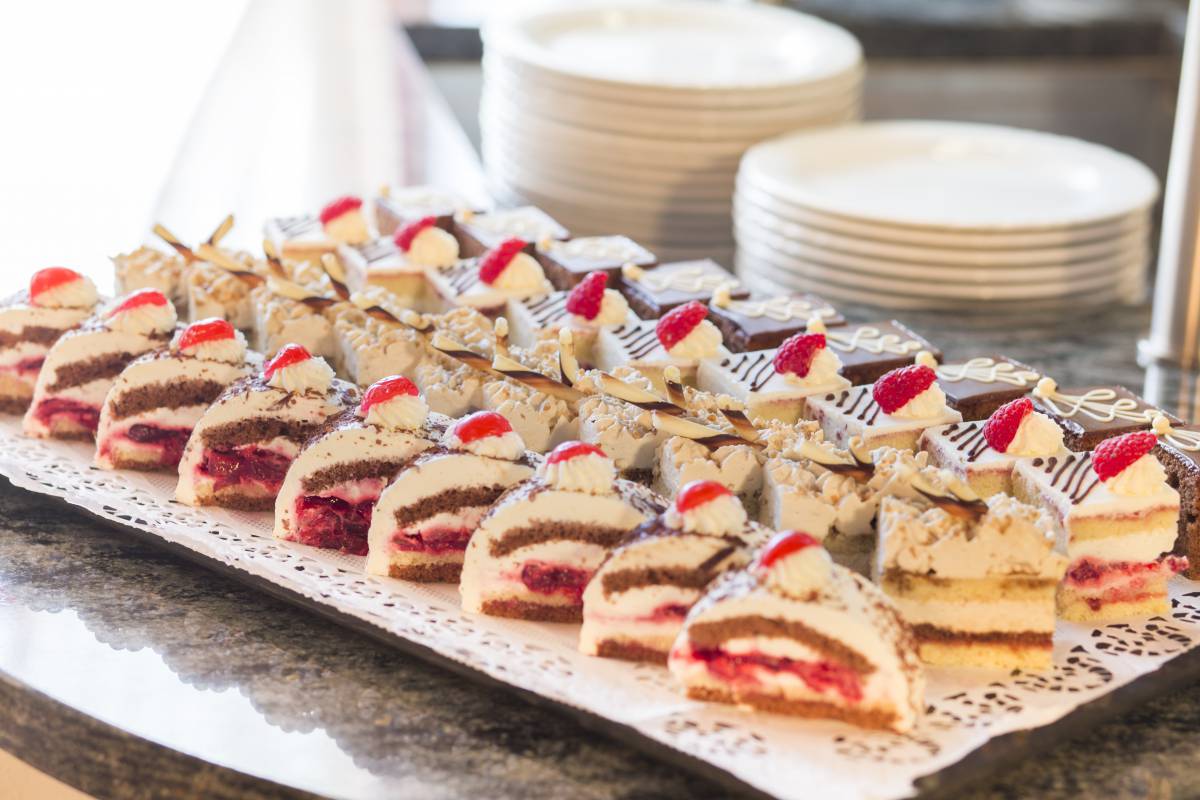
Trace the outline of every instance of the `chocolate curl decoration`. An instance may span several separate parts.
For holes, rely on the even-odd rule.
[[[468,349],[460,343],[440,332],[435,332],[430,340],[430,344],[433,349],[472,368],[484,373],[492,375],[503,375],[493,368],[490,360],[486,357]]]
[[[225,270],[250,286],[258,286],[267,281],[262,275],[247,269],[241,264],[230,257],[213,245],[205,243],[197,247],[197,252],[203,260]]]
[[[655,428],[669,435],[679,436],[693,440],[711,449],[734,445],[746,445],[761,449],[762,443],[756,440],[748,440],[739,435],[724,432],[684,418],[655,411],[651,417]]]
[[[273,243],[268,239],[263,240],[262,248],[269,267],[272,273],[279,277],[287,278],[287,274],[280,256]]]
[[[569,386],[574,386],[578,381],[581,373],[581,369],[576,356],[573,334],[569,328],[561,328],[558,335],[559,343],[559,364],[563,382]]]
[[[820,431],[815,439],[804,439],[796,450],[799,456],[835,474],[849,476],[859,482],[865,482],[874,475],[874,464],[870,462],[863,462],[855,452],[854,442],[846,451],[831,447],[833,452],[828,451],[821,446]]]
[[[494,336],[494,351],[498,357],[509,358],[510,353],[509,348],[509,328],[507,320],[503,317],[498,317],[495,321],[493,330]]]
[[[312,309],[319,312],[338,302],[336,299],[313,294],[303,287],[291,281],[276,276],[265,279],[268,290],[275,295],[300,302]]]
[[[215,247],[219,245],[221,240],[227,235],[234,225],[235,219],[232,213],[226,216],[210,235],[205,243]]]
[[[760,435],[756,427],[742,411],[735,409],[727,409],[723,408],[719,410],[722,415],[743,439],[761,446]]]
[[[350,302],[370,316],[381,321],[403,325],[419,333],[428,334],[433,327],[431,322],[410,309],[401,309],[398,314],[372,301],[369,297],[359,293],[353,293],[350,298]]]
[[[976,496],[968,496],[955,492],[951,487],[947,486],[942,490],[932,485],[924,475],[919,475],[913,479],[913,488],[934,505],[951,516],[967,521],[978,521],[988,510],[988,505]]]
[[[519,362],[497,352],[491,363],[492,369],[502,375],[525,385],[548,396],[554,397],[569,403],[573,403],[585,396],[582,392],[563,382],[554,379],[539,372],[529,369]]]
[[[347,286],[345,272],[339,259],[333,253],[326,253],[321,256],[321,264],[332,285],[337,296],[342,300],[348,300],[351,295]]]
[[[679,407],[686,407],[687,403],[686,397],[680,373],[677,367],[673,365],[669,365],[664,369],[663,376],[668,401]]]
[[[200,261],[200,257],[189,247],[181,242],[176,236],[161,224],[155,224],[152,229],[153,233],[161,239],[173,249],[189,263]]]
[[[674,416],[681,416],[685,413],[684,409],[652,393],[624,381],[602,370],[594,370],[602,393],[650,412],[659,412]],[[563,377],[563,382],[572,387],[577,383],[582,373],[575,355],[572,331],[564,328],[559,332],[560,356],[560,367]]]

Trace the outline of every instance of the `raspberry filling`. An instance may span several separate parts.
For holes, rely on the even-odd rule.
[[[34,416],[49,428],[55,421],[66,420],[73,421],[80,427],[95,433],[98,427],[99,417],[99,409],[94,406],[67,399],[57,398],[52,398],[40,402]]]
[[[1092,558],[1083,558],[1073,563],[1066,573],[1064,583],[1077,591],[1093,593],[1083,599],[1092,610],[1097,610],[1107,603],[1139,601],[1162,591],[1162,582],[1187,568],[1188,560],[1184,557],[1169,555],[1158,560],[1149,562],[1107,562]]]
[[[685,618],[691,607],[690,605],[675,603],[670,603],[659,606],[649,615],[643,618],[644,621],[651,622],[669,622],[676,621],[680,622]]]
[[[214,448],[206,450],[199,466],[199,473],[214,480],[213,491],[244,483],[257,483],[272,493],[278,492],[292,459],[279,453],[252,445],[227,448]]]
[[[522,567],[520,574],[521,582],[532,592],[545,595],[558,594],[568,595],[575,603],[581,603],[583,591],[591,576],[592,572],[574,567],[534,560],[526,562]]]
[[[349,501],[340,497],[310,495],[297,498],[295,510],[297,525],[296,540],[307,545],[336,550],[355,555],[366,555],[368,551],[368,534],[373,510],[377,497],[366,497],[357,501]]]
[[[690,656],[692,660],[703,662],[710,673],[728,683],[744,685],[757,685],[762,672],[793,675],[801,679],[808,688],[818,693],[836,692],[845,702],[856,703],[862,700],[863,694],[860,676],[853,670],[843,665],[828,661],[807,661],[756,653],[732,654],[721,648],[692,649]]]
[[[43,365],[45,360],[45,356],[35,356],[20,360],[7,368],[23,378],[31,380],[35,380]]]
[[[143,424],[133,424],[123,434],[124,438],[140,445],[157,446],[161,450],[160,466],[177,466],[182,457],[183,450],[191,433],[190,429],[184,428],[166,428]]]
[[[409,532],[400,529],[394,533],[391,540],[393,548],[398,551],[411,552],[419,552],[438,555],[465,551],[473,530],[467,527],[447,527],[426,528],[419,531]]]

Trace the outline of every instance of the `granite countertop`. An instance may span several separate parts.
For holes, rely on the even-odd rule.
[[[587,730],[568,718],[450,674],[248,588],[4,482],[0,492],[0,746],[59,779],[98,796],[329,797],[686,797],[726,795],[720,787]],[[1199,792],[1200,687],[1164,697],[972,787],[978,797],[1183,796]],[[1135,339],[1146,327],[1148,313],[1140,307],[1051,324],[952,320],[926,315],[903,315],[911,325],[956,356],[1000,351],[1041,367],[1062,381],[1119,381],[1144,390],[1142,374],[1133,361]],[[1158,396],[1177,398],[1175,376],[1162,382]]]

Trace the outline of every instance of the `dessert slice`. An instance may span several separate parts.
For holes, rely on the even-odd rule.
[[[286,344],[299,344],[312,354],[335,362],[340,354],[332,320],[336,318],[338,311],[325,303],[318,304],[311,301],[313,296],[322,298],[334,296],[334,289],[326,272],[316,262],[287,262],[288,280],[296,286],[283,289],[288,284],[283,281],[265,283],[250,290],[250,297],[253,308],[254,325],[250,340],[252,348],[268,358],[273,357]],[[294,290],[294,295],[286,294]]]
[[[247,332],[254,330],[255,320],[255,307],[250,293],[254,286],[263,282],[268,274],[266,262],[255,259],[246,253],[223,253],[226,257],[226,267],[207,261],[194,261],[186,274],[187,308],[187,319],[195,320],[217,317],[230,321],[237,329]],[[235,267],[251,276],[259,276],[248,280],[236,274],[229,267]]]
[[[562,241],[551,239],[539,241],[536,253],[546,272],[547,277],[554,287],[560,290],[569,290],[583,280],[587,274],[597,271],[603,272],[615,285],[620,280],[622,267],[627,263],[640,268],[653,267],[657,262],[655,255],[627,237],[617,235],[584,237]]]
[[[144,246],[128,253],[112,257],[117,295],[124,295],[143,288],[156,289],[168,297],[176,307],[178,313],[186,311],[187,297],[185,277],[188,271],[188,263],[181,255]]]
[[[105,469],[176,470],[191,432],[206,410],[229,385],[249,374],[261,361],[255,353],[248,362],[245,338],[226,320],[213,318],[195,322],[178,332],[169,346],[138,357],[124,368],[107,394],[101,410],[97,435],[96,466]]]
[[[334,378],[332,369],[320,357],[313,357],[299,345],[288,345],[266,364],[260,375],[239,380],[223,392],[195,426],[180,459],[176,499],[191,506],[215,505],[247,511],[272,510],[288,469],[301,447],[331,417],[354,406],[358,399],[357,388]]]
[[[535,453],[544,453],[563,442],[579,438],[579,428],[576,404],[554,393],[562,386],[557,342],[543,341],[529,349],[514,348],[506,354],[512,366],[518,368],[521,379],[505,377],[485,382],[482,387],[482,409],[499,413],[509,420],[528,448]]]
[[[1094,451],[1020,461],[1014,467],[1013,487],[1016,498],[1048,508],[1066,531],[1070,564],[1058,593],[1058,616],[1075,622],[1168,614],[1167,582],[1172,575],[1187,568],[1188,559],[1171,555],[1177,535],[1180,501],[1178,492],[1167,484],[1166,473],[1152,453],[1158,438],[1149,431],[1138,431],[1102,441]]]
[[[0,411],[7,413],[24,413],[29,406],[38,377],[48,352],[64,333],[77,327],[93,313],[99,301],[97,290],[91,280],[68,268],[52,267],[37,271],[32,278],[28,289],[15,294],[0,303]]]
[[[827,326],[832,327],[846,324],[845,318],[825,300],[812,294],[803,294],[750,297],[735,300],[727,285],[715,290],[709,303],[710,318],[721,331],[726,345],[734,353],[766,350],[778,347],[786,340],[797,334],[806,332],[806,325],[815,317]]]
[[[1060,389],[1052,378],[1043,378],[1035,386],[1033,396],[1040,410],[1062,427],[1067,448],[1074,451],[1092,450],[1105,439],[1131,432],[1149,430],[1156,414],[1162,414],[1175,424],[1181,421],[1156,408],[1129,390],[1119,386],[1094,386]]]
[[[383,489],[404,464],[434,445],[450,422],[440,415],[430,415],[414,384],[402,376],[390,376],[368,387],[357,409],[343,411],[328,418],[319,431],[307,441],[289,467],[276,501],[274,534],[276,538],[357,555],[366,555],[373,509]]]
[[[807,415],[819,423],[827,439],[839,447],[846,448],[852,437],[860,437],[866,450],[884,446],[915,451],[920,435],[925,429],[962,421],[961,415],[947,405],[945,395],[937,384],[935,371],[925,364],[916,364],[894,370],[882,376],[873,384],[807,398]]]
[[[578,406],[580,439],[596,445],[612,458],[621,477],[648,485],[652,482],[657,462],[657,450],[667,436],[654,426],[651,411],[603,393],[599,374],[594,371],[584,372],[575,387],[593,393],[582,399]],[[611,374],[614,379],[647,393],[652,392],[652,385],[645,377],[629,368],[619,367]]]
[[[524,243],[524,249],[532,255],[533,243],[551,240],[566,240],[570,238],[569,232],[549,215],[534,206],[523,206],[515,208],[479,213],[468,210],[459,210],[456,215],[453,231],[459,241],[463,257],[467,258],[479,256],[498,247],[507,240],[520,238]]]
[[[505,419],[495,412],[477,412],[454,423],[443,435],[440,445],[427,451],[408,463],[382,492],[370,523],[367,569],[369,573],[422,582],[457,582],[461,573],[464,553],[471,537],[488,509],[511,487],[533,475],[538,458],[524,449],[524,444]]]
[[[123,369],[138,356],[167,344],[176,326],[176,310],[163,293],[152,289],[143,289],[128,295],[90,317],[79,327],[64,334],[50,348],[37,378],[31,402],[23,422],[25,435],[40,438],[92,439],[98,427],[101,407],[108,392]],[[90,284],[74,283],[82,304],[90,290]]]
[[[461,195],[435,187],[418,185],[399,188],[384,187],[373,202],[376,226],[382,235],[391,236],[401,227],[416,220],[431,216],[435,218],[438,226],[452,232],[454,215],[459,210],[468,208],[470,204]]]
[[[870,384],[886,373],[907,365],[914,364],[918,353],[927,350],[935,360],[941,360],[941,353],[926,340],[895,320],[850,325],[826,332],[828,346],[837,351],[842,362],[842,375],[854,386]]]
[[[642,319],[657,319],[674,309],[692,302],[707,304],[715,291],[721,289],[732,298],[746,298],[750,294],[729,271],[711,259],[668,263],[648,270],[631,263],[623,267],[620,288],[634,310]]]
[[[1181,507],[1176,544],[1173,550],[1174,554],[1187,557],[1189,565],[1184,575],[1193,579],[1200,577],[1200,426],[1190,425],[1174,425],[1163,415],[1156,415],[1153,424],[1153,431],[1158,437],[1159,443],[1154,452],[1167,471],[1168,484],[1179,492]]]
[[[948,404],[963,415],[964,420],[972,421],[985,419],[1001,406],[1027,394],[1035,387],[1041,376],[1031,367],[1003,356],[981,356],[964,361],[937,365],[936,370],[939,384],[946,395]]]
[[[1000,407],[984,421],[963,422],[929,428],[922,433],[917,447],[929,453],[932,465],[948,470],[965,483],[982,499],[1001,493],[1012,494],[1012,472],[1016,461],[1036,457],[1064,456],[1068,452],[1064,446],[1062,429],[1048,417],[1036,409],[1030,397],[1020,397]]]
[[[615,465],[598,447],[579,442],[567,442],[550,452],[534,477],[517,485],[492,506],[469,541],[463,566],[461,585],[463,608],[467,611],[524,619],[567,622],[581,621],[583,589],[609,550],[639,524],[662,511],[662,501],[648,489],[616,477]]]
[[[347,284],[352,291],[361,291],[369,286],[378,286],[393,293],[403,302],[411,306],[424,302],[426,283],[425,272],[430,269],[444,269],[453,266],[459,259],[459,243],[448,230],[439,226],[439,218],[431,215],[418,218],[403,224],[392,234],[361,245],[341,245],[338,249],[338,256],[346,272]]]
[[[663,373],[668,366],[677,368],[684,383],[694,385],[699,365],[704,359],[720,358],[729,354],[722,345],[720,332],[707,318],[708,308],[695,300],[676,308],[656,320],[650,319],[600,330],[592,355],[596,366],[608,372],[622,365],[634,368],[649,378],[658,391],[665,392]]]
[[[591,363],[595,339],[601,329],[635,324],[639,321],[629,308],[625,298],[616,290],[608,288],[609,276],[605,272],[597,271],[588,274],[569,291],[561,291],[510,301],[506,313],[511,337],[514,344],[527,347],[542,339],[558,340],[560,330],[569,329],[572,333],[577,355],[586,363]]]
[[[537,260],[526,251],[527,243],[521,239],[511,238],[505,240],[479,258],[460,261],[448,268],[429,270],[428,275],[431,286],[447,307],[466,306],[491,316],[501,314],[509,301],[542,295],[551,289]]]
[[[740,502],[728,489],[714,481],[699,481],[685,485],[666,512],[640,525],[610,553],[585,588],[579,650],[588,655],[664,664],[688,612],[714,578],[729,569],[746,565],[751,544],[764,544],[768,530],[748,521]]]
[[[757,511],[760,504],[763,476],[763,458],[760,452],[748,444],[729,443],[712,446],[697,440],[675,435],[665,438],[660,446],[652,485],[662,496],[673,496],[685,485],[698,480],[714,480],[730,489],[745,507]]]
[[[767,544],[748,568],[727,574],[716,582],[690,612],[669,656],[669,669],[691,698],[811,718],[837,719],[863,727],[905,732],[913,728],[923,708],[924,679],[912,632],[883,592],[864,578],[834,564],[813,536],[790,530],[777,535]]]
[[[1000,494],[982,502],[969,488],[944,472],[942,481],[918,485],[924,496],[916,502],[884,497],[880,510],[877,581],[914,631],[921,659],[928,664],[1046,671],[1052,666],[1056,589],[1066,569],[1067,559],[1057,524],[1049,513]]]
[[[744,352],[717,359],[702,360],[698,366],[697,383],[701,390],[728,395],[744,404],[751,419],[772,419],[791,424],[797,421],[805,412],[805,399],[814,395],[840,392],[850,388],[850,382],[840,375],[841,362],[835,352],[828,348],[824,324],[814,318],[807,333],[798,333],[785,341],[778,349]]]
[[[334,253],[340,245],[364,245],[373,238],[366,217],[363,213],[363,200],[354,196],[342,196],[330,201],[317,215],[307,214],[269,219],[265,226],[265,236],[272,244],[276,253],[287,259],[318,262],[324,254]]]

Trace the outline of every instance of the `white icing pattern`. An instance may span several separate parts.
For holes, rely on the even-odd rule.
[[[938,379],[953,382],[968,380],[984,383],[1004,383],[1020,387],[1028,386],[1040,378],[1038,373],[1018,368],[1011,363],[998,361],[988,357],[978,357],[961,364],[943,365],[937,368]]]
[[[1044,378],[1034,390],[1034,395],[1043,401],[1056,413],[1065,418],[1073,417],[1080,414],[1101,422],[1111,422],[1117,419],[1139,422],[1151,420],[1156,412],[1149,409],[1139,409],[1139,403],[1131,398],[1117,398],[1115,390],[1107,388],[1094,388],[1082,395],[1071,395],[1060,393],[1052,380]]]
[[[654,294],[668,291],[691,292],[711,292],[724,285],[734,281],[733,276],[723,271],[718,271],[697,265],[679,269],[659,268],[641,272],[633,279]]]
[[[848,333],[838,331],[825,333],[829,346],[846,352],[861,350],[875,354],[884,354],[904,355],[921,350],[921,344],[913,339],[906,340],[895,334],[884,334],[877,328],[865,326]]]
[[[741,300],[733,300],[723,306],[729,310],[747,317],[755,318],[764,317],[773,321],[782,323],[801,318],[806,320],[814,316],[828,319],[836,315],[835,310],[828,306],[817,306],[802,298],[780,296],[763,301]]]

